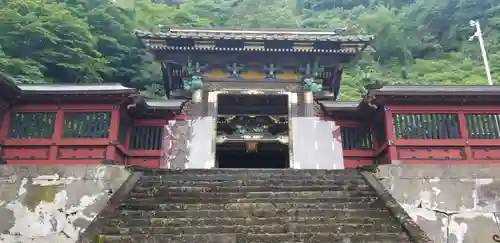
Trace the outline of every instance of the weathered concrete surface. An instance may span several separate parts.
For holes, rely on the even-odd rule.
[[[409,214],[435,243],[479,243],[494,242],[491,237],[495,234],[500,234],[498,220],[498,215],[500,208],[500,165],[385,165],[379,167],[380,171],[377,175],[386,187]]]
[[[185,168],[188,163],[189,149],[189,121],[185,120],[169,120],[167,125],[164,128],[164,132],[167,137],[164,139],[162,147],[164,151],[166,162],[161,162],[162,167],[171,168]]]
[[[87,166],[83,165],[73,166],[26,166],[4,165],[0,167],[0,243],[67,243],[77,241],[79,236],[89,225],[102,208],[106,205],[109,199],[120,187],[126,181],[130,174],[125,168],[116,166]]]

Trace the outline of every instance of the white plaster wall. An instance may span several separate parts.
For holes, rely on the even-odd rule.
[[[292,119],[292,128],[293,168],[298,169],[343,169],[344,167],[342,145],[333,135],[333,131],[335,128],[335,123],[332,121],[323,121],[316,117],[297,117]]]
[[[215,151],[213,151],[214,145],[214,122],[215,122],[213,117],[199,117],[201,118],[190,121],[190,138],[187,146],[189,150],[188,163],[186,167],[188,169],[207,169],[215,167]]]

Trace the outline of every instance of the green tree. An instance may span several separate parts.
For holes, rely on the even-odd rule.
[[[95,41],[86,23],[72,14],[65,5],[33,0],[3,0],[0,12],[0,43],[6,56],[24,60],[31,60],[43,66],[42,71],[47,80],[78,83],[83,82],[102,82],[101,72],[105,69],[106,61],[94,47]]]
[[[149,96],[163,95],[162,78],[159,64],[134,35],[136,29],[155,32],[161,31],[162,26],[219,27],[294,28],[312,28],[333,29],[339,27],[347,27],[347,34],[374,34],[376,38],[368,50],[345,68],[341,93],[341,100],[357,100],[369,89],[384,84],[486,84],[485,76],[478,43],[466,39],[476,31],[467,24],[472,19],[479,20],[483,26],[486,46],[490,59],[494,81],[498,80],[500,68],[500,6],[498,0],[383,0],[194,0],[190,1],[110,0],[0,0],[0,72],[13,77],[20,83],[50,82],[61,83],[100,82],[120,82],[128,86],[137,87]]]

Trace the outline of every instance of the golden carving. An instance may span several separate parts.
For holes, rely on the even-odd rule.
[[[206,77],[209,78],[216,79],[220,78],[227,79],[229,75],[228,76],[228,72],[219,68],[213,68],[211,71],[206,74]]]
[[[277,75],[278,78],[281,79],[296,79],[298,78],[296,73],[294,71],[290,70],[285,70],[284,72]]]
[[[262,73],[254,70],[248,70],[248,71],[242,74],[242,78],[247,79],[263,79],[265,76],[266,75]]]
[[[247,142],[246,145],[246,151],[249,152],[253,152],[257,151],[258,145],[258,143],[256,142]]]
[[[229,72],[224,69],[218,68],[214,68],[209,72],[205,74],[207,78],[212,79],[221,79],[225,80],[229,78]],[[262,72],[258,70],[252,69],[241,74],[241,78],[243,79],[250,80],[265,80],[265,73]],[[298,79],[298,77],[294,70],[288,69],[289,70],[285,70],[281,73],[279,73],[275,76],[277,76],[277,80],[281,79],[285,79],[290,80]]]

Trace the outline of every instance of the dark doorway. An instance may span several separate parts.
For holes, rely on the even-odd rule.
[[[216,152],[217,168],[262,168],[266,169],[276,168],[281,169],[290,167],[289,162],[289,153],[288,146],[280,144],[274,144],[274,146],[259,146],[261,150],[253,151],[247,151],[238,146],[219,146]]]

